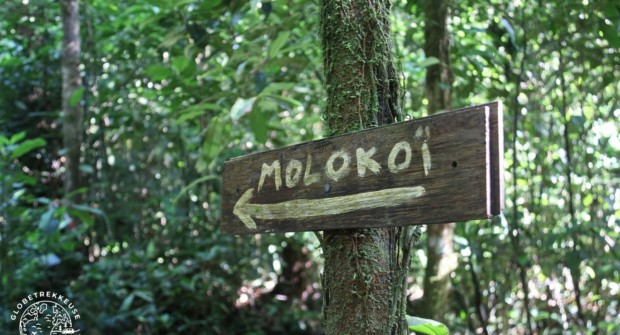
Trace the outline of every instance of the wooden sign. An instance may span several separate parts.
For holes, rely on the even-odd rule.
[[[441,223],[489,218],[500,213],[503,208],[503,135],[501,103],[496,102],[373,129],[232,159],[225,163],[223,178],[222,229],[224,233],[237,234],[302,231]]]

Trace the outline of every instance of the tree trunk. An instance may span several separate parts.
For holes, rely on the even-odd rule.
[[[395,122],[399,116],[399,83],[392,59],[390,16],[391,2],[384,0],[345,0],[339,1],[323,0],[321,4],[321,33],[327,96],[324,117],[330,135],[338,135],[379,125]],[[323,281],[325,331],[327,335],[362,334],[406,334],[405,309],[406,293],[406,280],[412,245],[419,235],[413,227],[399,228],[359,229],[326,231],[321,238],[325,261]]]
[[[436,57],[441,63],[431,66],[427,69],[425,86],[427,98],[429,102],[428,110],[430,114],[451,110],[451,88],[453,77],[450,67],[449,41],[447,27],[448,0],[426,0],[424,6],[426,16],[424,49],[426,57]],[[424,292],[423,307],[420,311],[420,316],[436,319],[442,319],[448,305],[450,285],[450,274],[457,266],[457,258],[453,251],[454,223],[428,225],[427,236],[427,254],[428,258],[424,280]]]
[[[64,179],[64,185],[65,197],[80,187],[79,171],[80,157],[80,149],[82,138],[82,125],[83,121],[79,90],[82,84],[79,67],[80,63],[80,38],[79,15],[79,7],[78,0],[62,0],[61,5],[63,21],[63,36],[62,83],[63,135],[63,143],[66,151],[64,157],[65,174]]]

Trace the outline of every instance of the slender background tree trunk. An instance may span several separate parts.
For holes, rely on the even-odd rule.
[[[441,63],[427,67],[425,89],[429,104],[428,108],[429,114],[451,110],[451,89],[453,78],[451,67],[449,44],[449,38],[447,28],[447,17],[450,3],[446,0],[425,0],[424,9],[426,17],[425,30],[425,42],[424,49],[426,57],[436,57]],[[424,292],[423,307],[419,311],[421,316],[437,319],[441,319],[449,304],[450,274],[456,268],[457,260],[453,250],[454,223],[428,225],[427,236],[427,254],[428,258],[424,280]]]
[[[80,37],[79,14],[79,5],[78,0],[61,0],[61,6],[63,21],[63,47],[62,70],[62,99],[63,121],[63,142],[65,150],[64,161],[65,170],[64,185],[65,197],[80,187],[79,169],[80,159],[80,147],[82,139],[82,125],[83,121],[82,110],[80,103],[80,95],[79,91],[82,84],[79,67],[80,63]]]
[[[327,95],[324,117],[330,135],[337,135],[397,121],[400,112],[399,99],[399,82],[392,59],[392,44],[390,21],[391,1],[349,0],[337,1],[323,0],[321,4],[321,32]],[[324,316],[325,330],[327,335],[362,334],[406,334],[405,308],[406,277],[410,262],[411,246],[418,238],[416,227],[343,230],[326,231],[321,238],[325,261],[323,280],[324,296]]]

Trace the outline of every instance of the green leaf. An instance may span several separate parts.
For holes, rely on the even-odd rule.
[[[426,67],[441,63],[440,62],[439,59],[435,57],[428,57],[418,64],[419,67]]]
[[[93,216],[89,213],[79,210],[72,209],[68,209],[68,214],[71,220],[67,223],[74,221],[81,224],[82,225],[86,224],[87,226],[91,225],[94,221],[94,220]],[[106,221],[106,219],[104,216],[104,221]]]
[[[620,48],[620,36],[618,32],[614,26],[604,24],[601,28],[603,35],[608,42],[611,47],[614,48]]]
[[[200,2],[200,5],[201,9],[206,10],[208,10],[216,8],[221,4],[221,0],[212,0],[208,1]]]
[[[92,165],[84,164],[80,164],[79,167],[79,169],[82,173],[87,174],[91,174],[95,172],[95,171]]]
[[[73,221],[71,216],[67,213],[65,213],[62,217],[62,219],[59,224],[58,228],[60,229],[64,229],[66,227]]]
[[[230,113],[230,115],[233,121],[238,121],[242,117],[250,112],[253,108],[256,97],[253,97],[248,99],[238,98],[232,107]]]
[[[181,115],[177,118],[175,120],[173,124],[178,125],[187,121],[189,121],[201,116],[207,113],[207,111],[205,110],[194,110],[189,112],[188,112]]]
[[[297,83],[285,82],[275,82],[271,83],[261,91],[261,94],[266,94],[280,92],[284,90],[289,90],[295,88],[296,84]]]
[[[52,206],[50,206],[46,212],[42,215],[40,220],[39,223],[39,228],[43,230],[45,230],[49,225],[53,215],[55,211],[55,208]]]
[[[135,295],[134,293],[131,293],[124,299],[119,309],[121,312],[128,311],[134,299]]]
[[[421,318],[407,315],[406,317],[409,329],[412,330],[418,334],[433,335],[445,335],[449,334],[448,328],[443,324],[434,320]]]
[[[229,140],[230,127],[226,124],[228,119],[222,116],[215,116],[208,125],[203,146],[203,156],[207,164],[210,164],[219,154]]]
[[[284,46],[288,39],[290,34],[290,31],[282,31],[284,32],[280,32],[276,38],[271,44],[269,48],[269,57],[271,58],[275,58],[278,54],[282,47]]]
[[[153,296],[151,292],[143,291],[134,291],[135,295],[148,302],[151,303],[154,301]]]
[[[190,63],[190,61],[187,57],[183,56],[179,56],[172,59],[171,63],[174,70],[178,73],[180,73],[187,68],[187,67]]]
[[[257,141],[261,143],[265,143],[267,141],[268,137],[267,117],[266,117],[265,113],[259,110],[256,110],[249,114],[249,118],[251,129],[254,134]]]
[[[146,257],[149,258],[149,259],[154,257],[156,252],[155,245],[154,241],[150,240],[147,246],[146,253]]]
[[[149,66],[146,70],[145,68],[144,73],[153,79],[153,80],[158,81],[168,78],[172,75],[172,70],[168,67],[161,65],[157,64]]]
[[[9,144],[15,144],[25,138],[27,132],[23,131],[12,136],[9,141]]]
[[[71,204],[71,208],[77,210],[94,214],[95,215],[101,216],[105,216],[105,214],[101,209],[88,206],[84,205]]]
[[[303,104],[299,101],[290,97],[278,95],[270,94],[266,94],[268,95],[261,95],[275,100],[281,103],[286,105],[288,108],[292,108],[297,107],[302,105]]]
[[[16,190],[11,196],[11,201],[15,201],[14,202],[18,200],[25,194],[27,190],[24,188],[23,188]]]
[[[24,111],[25,111],[29,108],[28,107],[24,102],[17,100],[15,102],[16,107]]]
[[[187,121],[192,120],[207,113],[207,111],[222,111],[223,109],[222,107],[216,104],[212,103],[200,103],[188,107],[184,109],[179,112],[180,116],[175,119],[174,124],[177,125]]]
[[[82,98],[84,91],[84,87],[80,87],[74,91],[71,96],[69,100],[69,103],[70,107],[74,107],[77,106]]]
[[[9,158],[11,160],[18,158],[33,150],[37,148],[44,147],[47,143],[44,139],[38,138],[34,139],[33,139],[22,142],[18,147],[14,149]]]

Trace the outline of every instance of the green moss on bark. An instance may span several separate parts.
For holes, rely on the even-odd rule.
[[[321,6],[321,30],[327,98],[323,116],[330,135],[337,135],[398,121],[400,115],[399,96],[399,80],[393,63],[390,22],[391,1],[347,0],[339,1],[323,0]],[[325,259],[325,267],[323,279],[324,297],[324,321],[326,334],[406,334],[405,313],[405,285],[414,233],[411,227],[325,231],[322,241]]]
[[[390,20],[390,9],[391,5],[389,1],[323,1],[321,11],[321,32],[323,47],[323,56],[326,79],[327,101],[324,113],[324,118],[331,136],[397,121],[400,114],[398,99],[399,83],[392,59]]]

